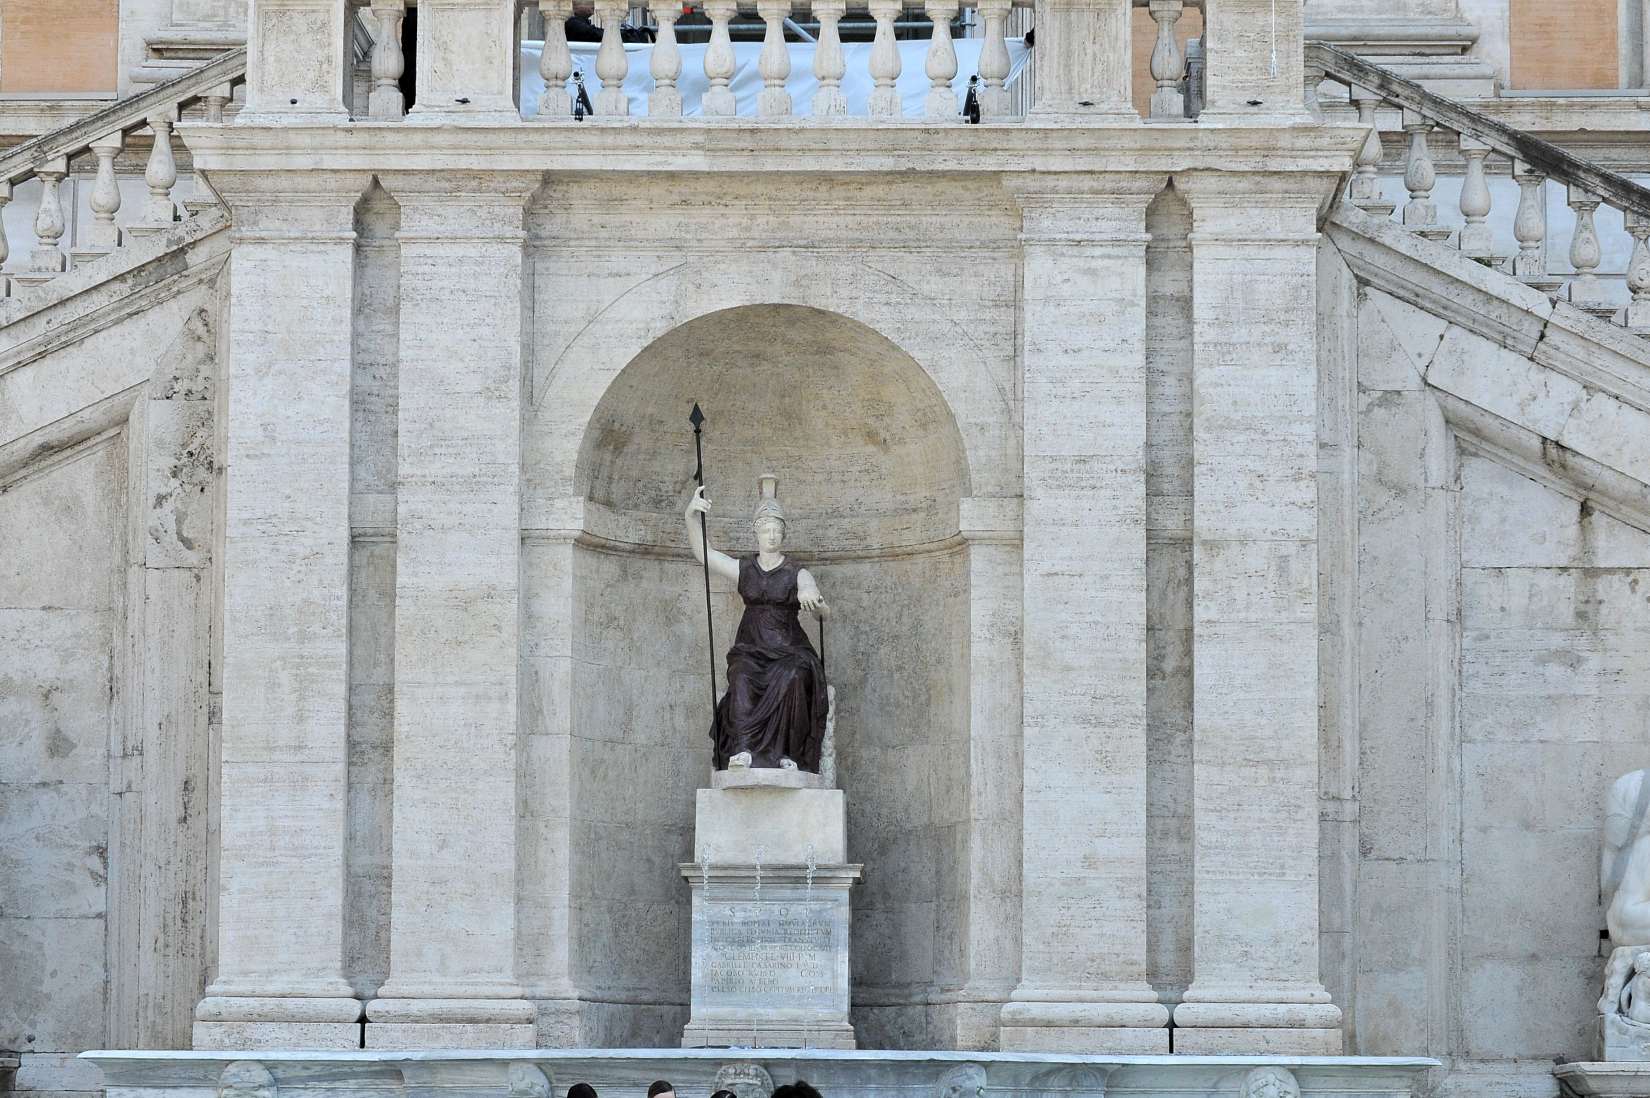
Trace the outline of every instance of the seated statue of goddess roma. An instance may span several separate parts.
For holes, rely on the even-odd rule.
[[[689,544],[696,558],[718,576],[735,582],[745,607],[734,642],[727,655],[727,690],[717,705],[711,728],[715,769],[782,768],[818,773],[829,703],[823,664],[800,624],[799,609],[825,617],[828,609],[811,574],[784,556],[785,514],[777,499],[777,477],[760,477],[761,495],[751,520],[757,552],[735,558],[707,546],[697,516],[711,508],[702,486],[695,491],[684,514]]]

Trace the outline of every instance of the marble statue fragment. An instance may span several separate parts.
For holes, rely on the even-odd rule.
[[[1605,968],[1603,992],[1598,1003],[1603,1058],[1607,1060],[1650,1060],[1650,827],[1650,785],[1646,769],[1623,774],[1612,785],[1605,799],[1600,870],[1601,893],[1611,948]]]

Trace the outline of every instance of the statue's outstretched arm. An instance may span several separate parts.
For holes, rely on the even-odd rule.
[[[699,514],[708,512],[710,504],[703,494],[705,490],[702,486],[696,489],[687,506],[684,516],[688,544],[696,559],[704,564],[708,559],[709,570],[718,576],[736,583],[739,578],[739,565],[735,558],[707,546],[704,539]]]
[[[798,599],[802,609],[821,618],[829,617],[829,609],[820,592],[816,581],[807,569],[799,569],[797,579]]]

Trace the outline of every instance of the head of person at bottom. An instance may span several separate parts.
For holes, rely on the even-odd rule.
[[[567,1091],[566,1098],[598,1098],[597,1092],[592,1086],[587,1083],[580,1082],[572,1085]]]
[[[711,1098],[737,1098],[735,1092],[725,1089],[719,1089],[711,1095]]]
[[[647,1098],[675,1098],[674,1086],[668,1081],[660,1079],[652,1083],[647,1091]]]
[[[779,1086],[773,1092],[771,1098],[823,1098],[820,1092],[806,1081],[799,1079],[792,1083]]]

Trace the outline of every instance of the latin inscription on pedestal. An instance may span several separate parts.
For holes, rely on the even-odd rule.
[[[846,997],[843,981],[847,946],[847,921],[835,898],[814,900],[724,901],[714,898],[700,903],[696,912],[693,960],[693,986],[700,1004],[712,1011],[784,1010],[827,1012],[840,1009]]]

